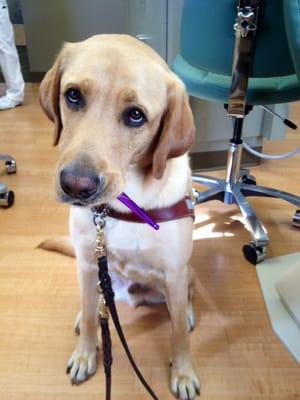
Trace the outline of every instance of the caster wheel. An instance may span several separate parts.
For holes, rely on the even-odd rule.
[[[12,174],[16,173],[17,169],[16,162],[12,160],[13,161],[6,161],[5,166],[7,174]]]
[[[255,243],[251,242],[250,243],[243,246],[243,252],[245,257],[251,264],[255,265],[263,261],[266,257],[266,251],[265,247],[256,246]]]
[[[13,205],[14,201],[14,193],[13,191],[9,191],[5,193],[0,195],[0,207],[5,208],[9,208]]]
[[[292,224],[294,224],[292,225],[298,228],[300,228],[300,210],[297,210],[294,215]]]
[[[256,178],[252,175],[243,175],[241,178],[242,183],[247,184],[257,185],[256,184]]]

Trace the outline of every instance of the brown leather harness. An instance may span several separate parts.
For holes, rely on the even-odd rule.
[[[176,203],[168,207],[159,208],[153,209],[147,209],[146,211],[149,216],[158,223],[170,221],[188,217],[195,218],[194,208],[194,204],[192,198],[188,196],[187,196]],[[114,209],[106,205],[101,205],[94,208],[96,212],[101,213],[105,209],[107,217],[110,217],[119,220],[136,223],[146,223],[138,215],[132,212],[121,212]]]

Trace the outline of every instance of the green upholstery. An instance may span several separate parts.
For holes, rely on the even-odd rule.
[[[218,101],[223,103],[227,103],[229,98],[229,91],[231,84],[231,76],[213,73],[194,67],[188,63],[179,55],[175,60],[172,69],[184,82],[190,95],[204,99],[214,101]],[[295,101],[300,99],[300,87],[298,83],[297,76],[295,74],[281,77],[261,78],[250,78],[247,93],[247,103],[252,105],[267,104],[274,104]]]
[[[189,93],[194,96],[213,101],[228,102],[231,79],[231,73],[234,43],[234,33],[233,29],[236,13],[237,0],[220,0],[216,3],[209,0],[185,0],[184,4],[181,28],[181,50],[174,62],[172,67],[175,73],[179,75],[185,83]],[[295,71],[300,74],[300,29],[299,0],[264,0],[264,6],[260,13],[259,27],[253,64],[252,74],[249,83],[247,95],[247,103],[252,105],[265,104],[273,104],[294,101],[300,99],[300,87]]]
[[[294,68],[300,82],[300,0],[283,0],[284,8],[284,21],[285,19],[286,32],[288,40],[289,49],[293,62]]]

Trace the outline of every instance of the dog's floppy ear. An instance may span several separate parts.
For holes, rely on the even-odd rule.
[[[41,106],[47,116],[55,125],[53,144],[55,146],[58,144],[62,127],[59,102],[60,92],[60,82],[62,74],[62,58],[61,53],[57,58],[54,64],[44,77],[41,83],[40,88],[39,98]]]
[[[195,129],[193,117],[188,98],[184,85],[179,79],[172,74],[172,80],[169,86],[168,93],[168,103],[167,108],[163,117],[158,143],[154,151],[153,157],[152,172],[155,178],[160,179],[162,176],[168,159],[182,155],[191,147],[195,139]]]

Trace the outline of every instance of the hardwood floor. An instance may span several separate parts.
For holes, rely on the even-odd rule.
[[[77,387],[71,385],[65,371],[67,361],[77,339],[73,331],[73,323],[79,307],[79,294],[74,260],[57,254],[44,252],[35,248],[43,239],[68,232],[68,207],[57,203],[54,198],[52,185],[53,169],[58,149],[51,147],[52,127],[39,108],[37,97],[37,85],[27,84],[26,104],[21,107],[0,113],[0,151],[15,156],[18,166],[18,174],[7,176],[1,168],[0,179],[16,192],[15,206],[0,211],[0,400],[96,400],[104,398],[104,381],[101,360],[97,373],[89,382]],[[255,270],[243,257],[241,247],[250,240],[234,206],[227,207],[216,201],[197,207],[197,220],[195,226],[195,243],[192,263],[197,272],[197,290],[195,302],[197,324],[192,336],[192,350],[202,382],[202,400],[239,400],[270,399],[286,400],[300,398],[300,368],[274,334],[269,323]],[[165,306],[131,308],[125,304],[119,304],[120,316],[131,348],[139,365],[161,400],[173,399],[168,390],[170,325]],[[252,199],[251,203],[266,225],[270,236],[269,256],[277,256],[300,251],[300,231],[290,225],[295,208],[278,200],[268,199]],[[273,162],[268,160],[252,170],[260,184],[300,193],[299,155],[293,159]],[[118,339],[112,329],[114,361],[113,372],[113,399],[148,399],[129,366]],[[287,141],[266,143],[265,150],[280,151],[291,149],[300,144],[299,131],[290,133]],[[293,119],[300,124],[300,103],[293,108]],[[222,176],[224,172],[220,171],[211,175]]]

